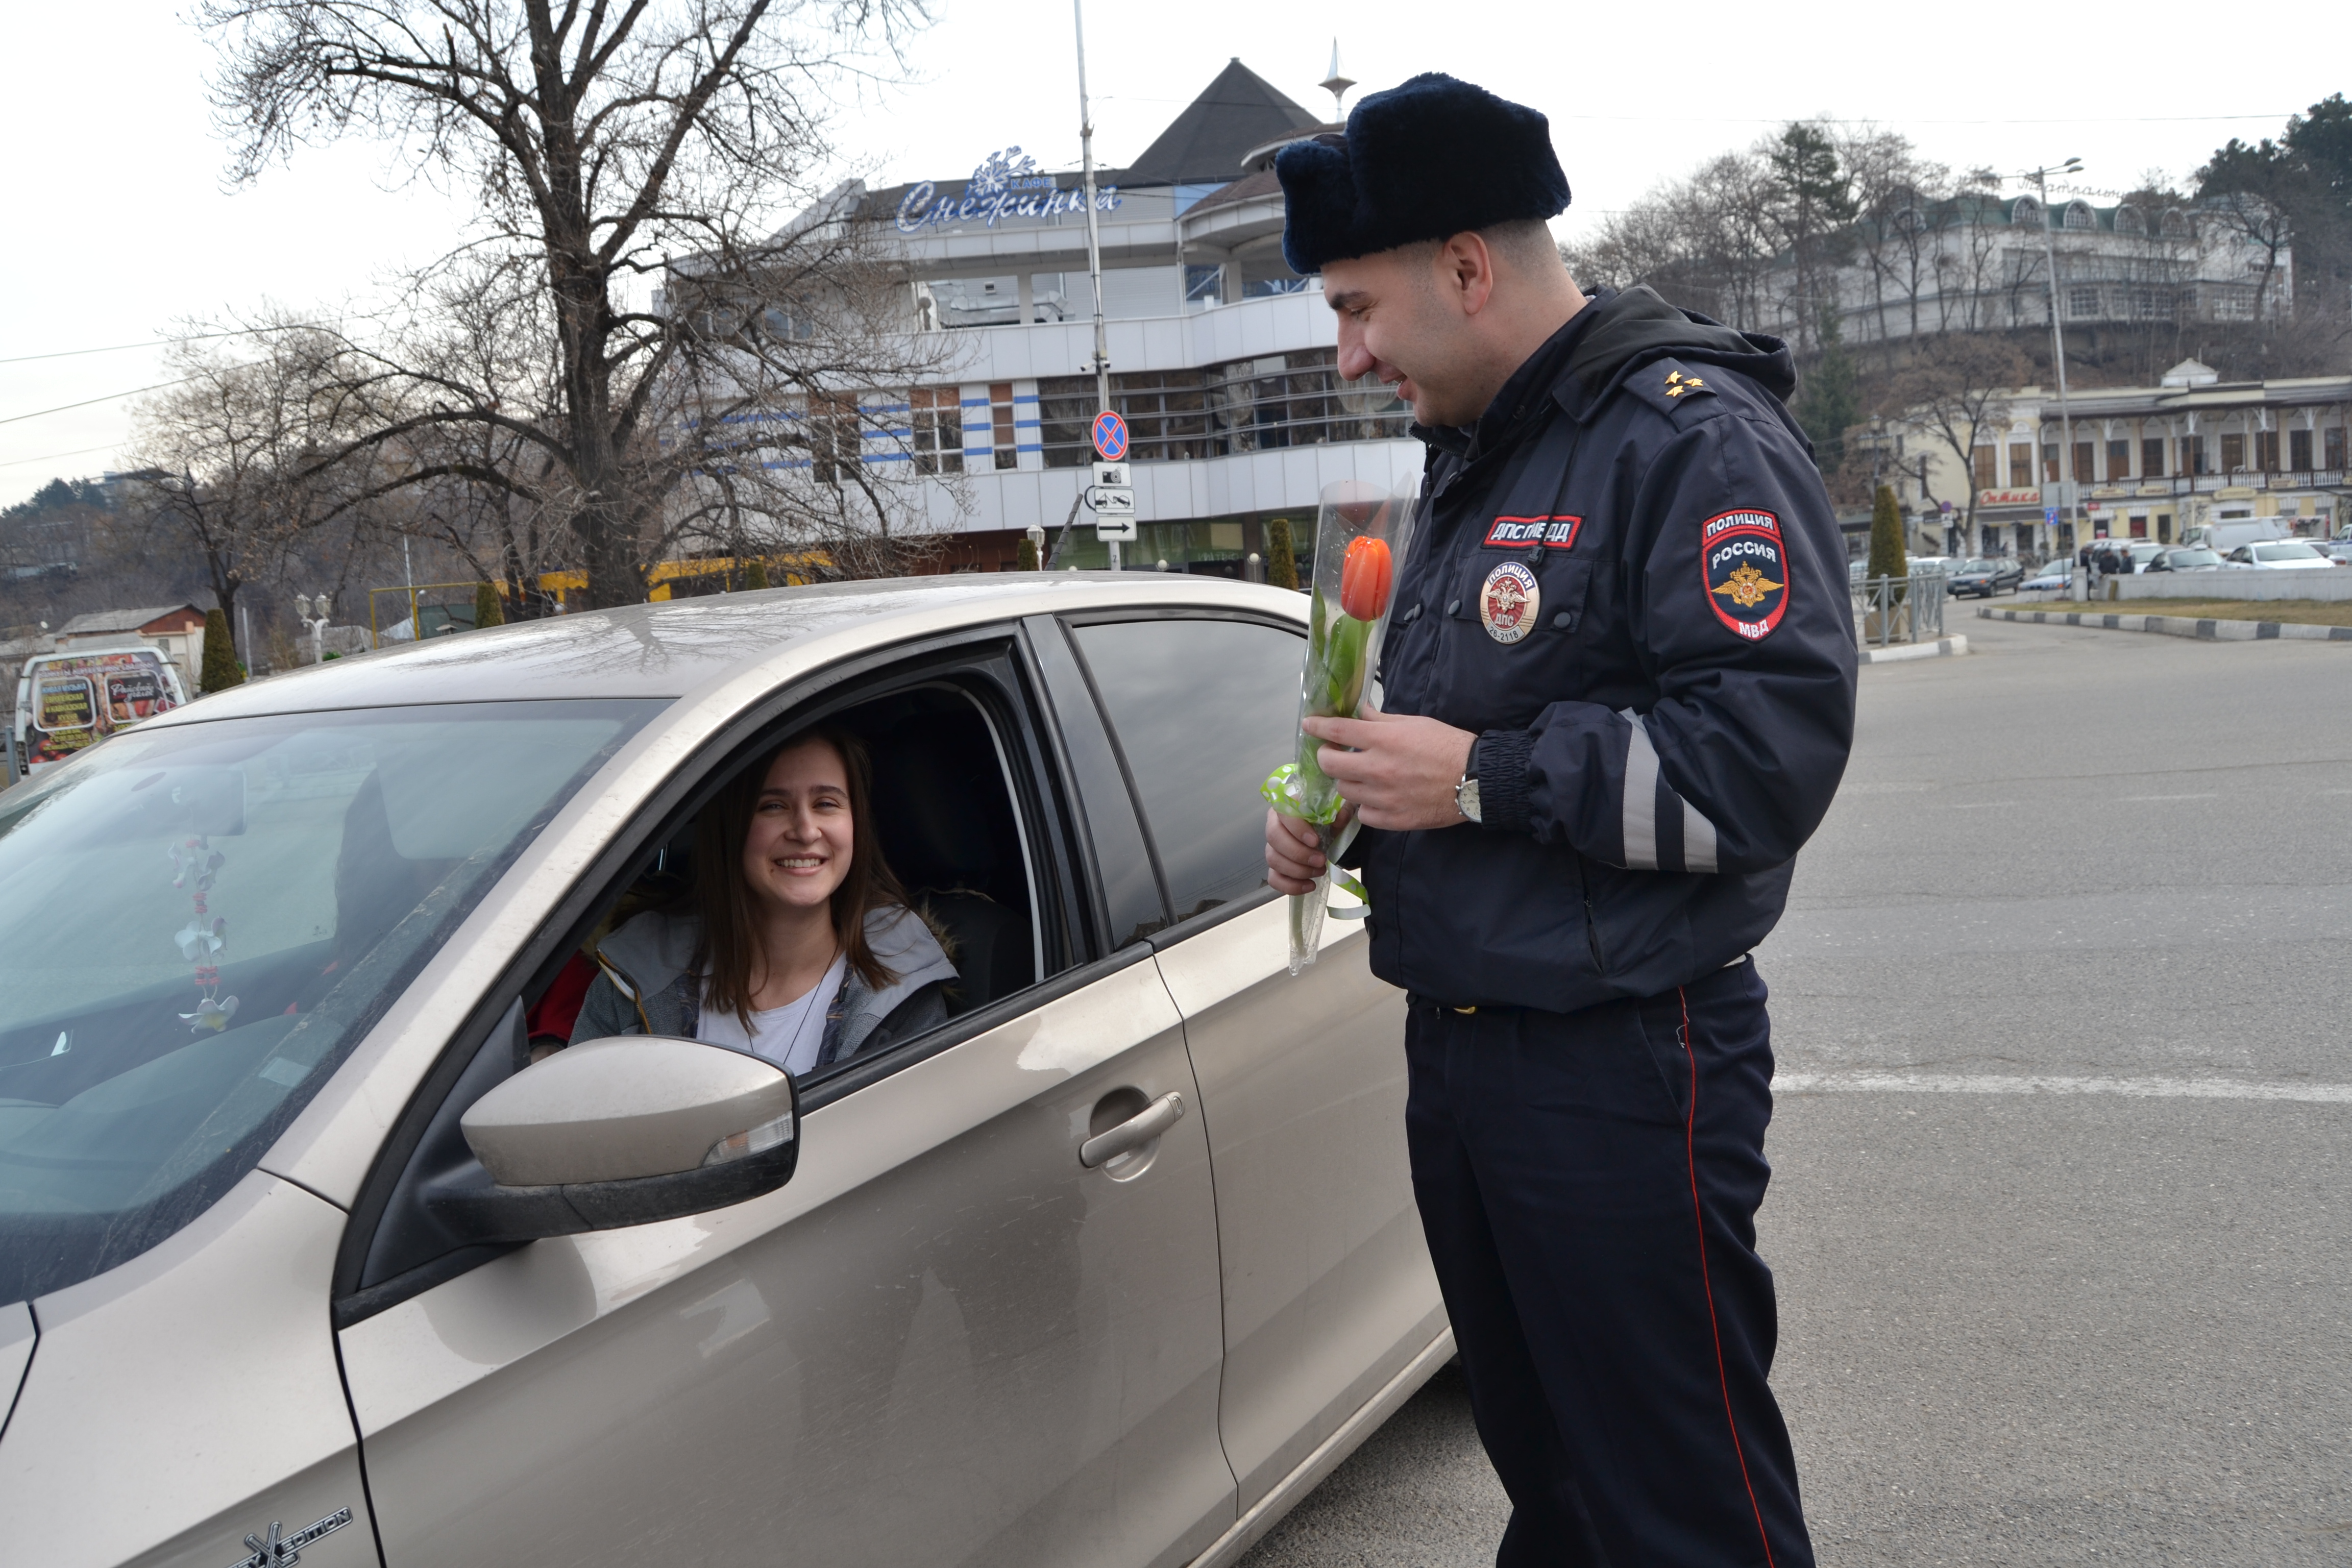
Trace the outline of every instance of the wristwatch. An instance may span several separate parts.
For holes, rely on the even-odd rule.
[[[1455,786],[1454,802],[1458,814],[1475,825],[1483,822],[1479,785],[1476,772],[1475,745],[1466,762],[1465,773]]]

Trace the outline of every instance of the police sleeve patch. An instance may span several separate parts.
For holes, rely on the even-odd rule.
[[[1758,510],[1738,510],[1719,513],[1702,524],[1703,583],[1710,607],[1725,626],[1746,640],[1759,641],[1779,626],[1788,604],[1790,576],[1780,525],[1776,514]]]

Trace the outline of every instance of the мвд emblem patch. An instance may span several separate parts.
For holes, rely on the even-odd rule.
[[[1535,626],[1540,605],[1540,588],[1533,573],[1516,561],[1496,566],[1485,579],[1479,596],[1480,617],[1489,637],[1507,647],[1523,639]]]
[[[1763,510],[1741,510],[1717,514],[1702,524],[1702,578],[1711,608],[1724,626],[1750,642],[1764,638],[1779,625],[1788,605],[1790,574],[1780,527],[1776,515]]]

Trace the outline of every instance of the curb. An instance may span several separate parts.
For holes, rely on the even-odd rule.
[[[1979,608],[1978,617],[2021,623],[2058,625],[2150,633],[2212,641],[2294,640],[2352,641],[2352,627],[2259,621],[2201,619],[2164,616],[2005,611]]]
[[[1864,649],[1860,651],[1860,662],[1865,664],[1899,662],[1935,658],[1964,655],[1969,652],[1968,640],[1964,635],[1952,635],[1927,643]]]

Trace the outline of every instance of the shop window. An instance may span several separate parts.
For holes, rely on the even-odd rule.
[[[2119,482],[2130,479],[2130,442],[2126,439],[2111,439],[2106,442],[2106,468],[2105,477],[2108,482]]]
[[[2289,468],[2293,472],[2308,472],[2313,468],[2311,432],[2306,429],[2289,432]]]
[[[2162,437],[2147,437],[2141,440],[2141,470],[2143,479],[2163,478],[2166,472],[2165,442]]]
[[[2148,538],[2148,518],[2144,514],[2131,516],[2128,521],[2128,532],[2130,538],[2143,540]]]
[[[2230,434],[2221,437],[2221,467],[2224,474],[2233,474],[2246,468],[2245,439],[2242,435]]]
[[[2157,536],[2158,543],[2170,544],[2173,540],[2173,515],[2167,513],[2157,514]]]

